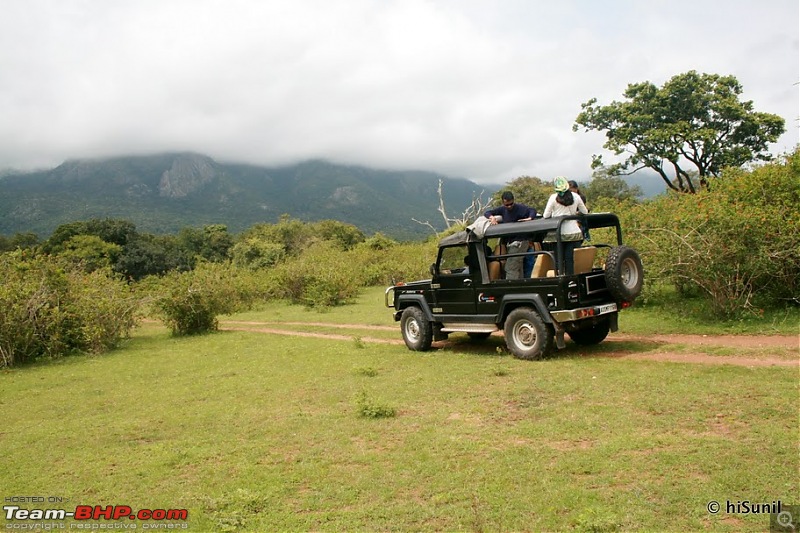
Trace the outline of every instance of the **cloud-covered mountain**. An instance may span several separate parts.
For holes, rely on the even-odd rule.
[[[155,233],[175,233],[183,227],[198,227],[209,224],[226,224],[230,232],[238,232],[260,222],[275,223],[283,213],[305,221],[332,219],[354,224],[368,235],[379,231],[399,239],[414,239],[430,233],[429,228],[412,220],[429,221],[439,229],[445,227],[438,209],[437,183],[443,179],[443,196],[451,216],[460,213],[484,188],[468,180],[451,178],[425,171],[387,171],[355,166],[338,165],[323,161],[309,161],[289,166],[270,167],[218,162],[206,156],[190,153],[171,153],[162,155],[121,157],[99,160],[72,160],[50,170],[0,177],[0,234],[11,235],[22,232],[33,232],[45,239],[59,224],[93,218],[129,219],[141,231]]]

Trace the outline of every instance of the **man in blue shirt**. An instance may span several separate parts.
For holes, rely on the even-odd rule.
[[[509,191],[504,191],[501,197],[503,205],[487,211],[483,215],[490,219],[492,224],[515,222],[531,220],[536,217],[536,210],[525,205],[515,202],[513,193]],[[523,279],[523,256],[508,258],[506,262],[506,279]],[[507,237],[505,242],[507,254],[522,253],[528,251],[529,245],[527,238],[522,236]]]

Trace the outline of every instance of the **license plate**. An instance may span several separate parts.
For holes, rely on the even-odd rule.
[[[613,312],[617,311],[617,305],[614,303],[610,304],[608,304],[600,306],[597,307],[597,313],[595,314],[604,314]]]

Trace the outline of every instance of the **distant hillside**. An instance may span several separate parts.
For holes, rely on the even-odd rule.
[[[387,171],[313,161],[278,168],[217,162],[206,156],[188,153],[69,161],[52,170],[0,176],[0,234],[11,235],[20,232],[33,232],[46,239],[59,224],[93,218],[112,218],[130,220],[140,231],[154,233],[174,233],[184,227],[198,227],[209,224],[226,224],[234,234],[261,222],[275,223],[283,213],[305,221],[333,219],[354,224],[367,234],[381,232],[398,239],[413,239],[430,234],[430,229],[412,220],[429,221],[441,230],[444,226],[438,207],[437,186],[441,178],[446,206],[455,214],[461,212],[483,188],[473,182],[420,171]]]
[[[656,196],[665,193],[668,188],[660,176],[654,172],[640,171],[633,175],[622,177],[630,186],[639,186],[643,193],[642,198],[648,199]]]

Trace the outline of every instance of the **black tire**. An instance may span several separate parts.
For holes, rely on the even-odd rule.
[[[491,333],[483,332],[468,332],[467,334],[472,341],[482,341],[490,337]]]
[[[401,316],[401,329],[403,338],[406,345],[410,350],[417,351],[426,351],[430,349],[432,343],[433,331],[432,325],[426,318],[424,312],[418,307],[412,306],[405,309]]]
[[[598,344],[606,338],[610,330],[610,325],[608,320],[603,320],[588,327],[573,331],[568,332],[568,334],[573,341],[579,345],[593,345]]]
[[[612,296],[619,302],[632,303],[642,290],[644,276],[642,263],[637,251],[624,245],[611,248],[606,260],[605,271],[606,284]]]
[[[505,322],[504,333],[507,346],[514,357],[526,360],[534,360],[547,356],[553,350],[554,336],[554,331],[551,325],[545,323],[539,314],[533,309],[529,307],[522,307],[514,310],[509,314]]]

